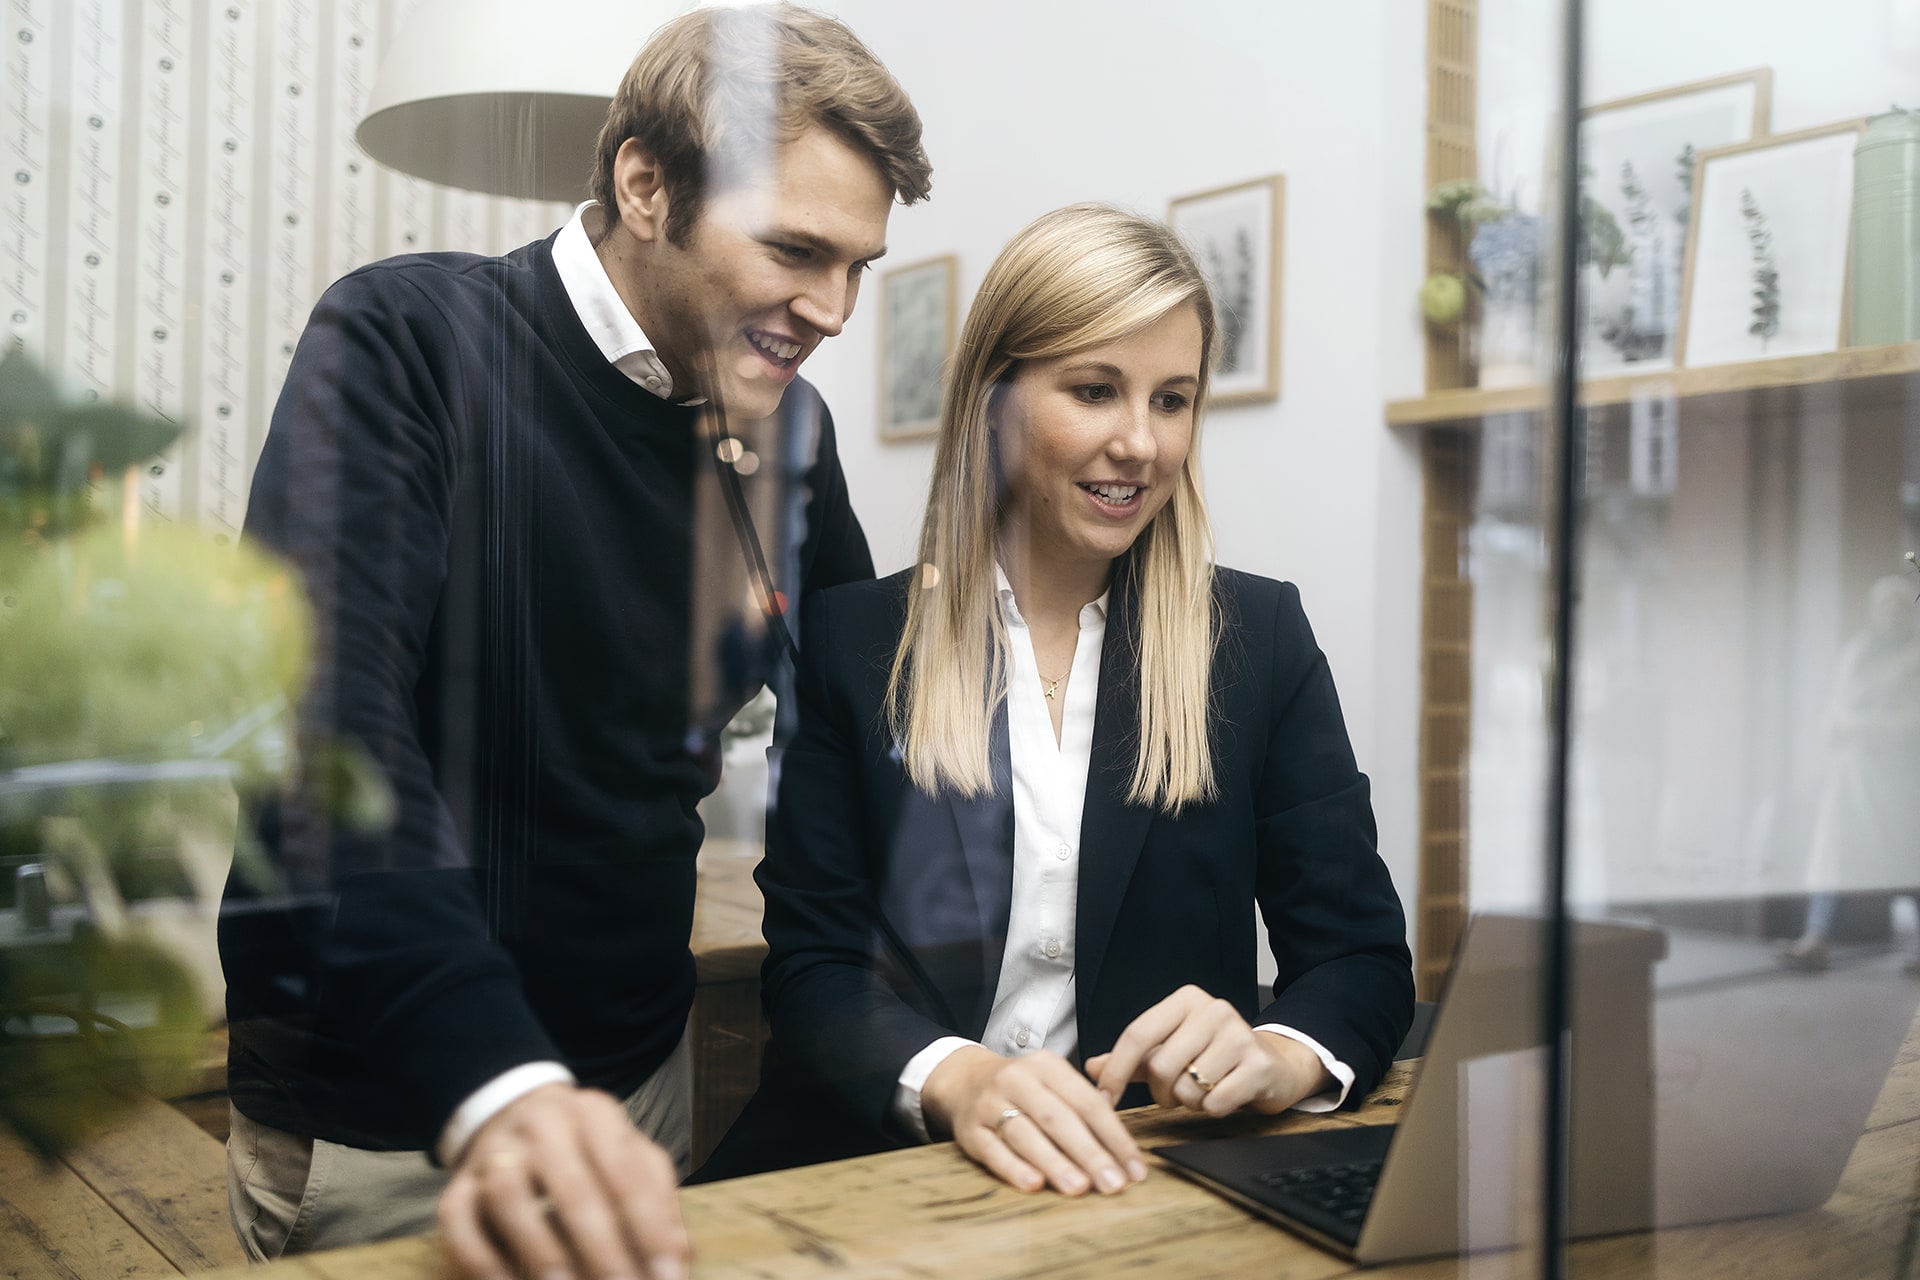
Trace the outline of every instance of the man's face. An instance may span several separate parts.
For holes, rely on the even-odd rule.
[[[712,191],[684,245],[658,236],[635,285],[642,298],[642,323],[678,386],[714,399],[731,418],[756,419],[771,415],[802,363],[822,340],[838,334],[853,308],[867,266],[883,254],[893,191],[875,164],[826,128],[815,126],[774,150],[769,166],[750,180]]]

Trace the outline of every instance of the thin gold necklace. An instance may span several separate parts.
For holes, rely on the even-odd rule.
[[[1056,678],[1049,678],[1042,673],[1038,673],[1036,666],[1036,671],[1045,685],[1044,694],[1046,699],[1053,700],[1059,687],[1070,672]]]

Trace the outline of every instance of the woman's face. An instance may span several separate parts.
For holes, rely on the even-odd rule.
[[[1191,443],[1201,360],[1201,323],[1194,308],[1182,305],[1147,327],[1119,341],[1024,365],[1000,398],[993,418],[1009,493],[1009,518],[1026,531],[1029,557],[1064,562],[1109,562],[1124,553],[1170,499]]]

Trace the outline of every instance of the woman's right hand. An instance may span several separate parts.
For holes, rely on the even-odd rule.
[[[1045,1050],[1010,1060],[977,1045],[951,1053],[928,1077],[921,1091],[923,1113],[931,1131],[947,1131],[968,1155],[1004,1181],[1022,1191],[1037,1192],[1049,1184],[1063,1194],[1078,1196],[1095,1187],[1109,1195],[1145,1178],[1147,1170],[1139,1150],[1115,1111],[1113,1101],[1061,1056]]]

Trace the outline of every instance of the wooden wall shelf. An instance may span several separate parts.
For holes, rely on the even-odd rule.
[[[1742,415],[1811,409],[1851,410],[1920,401],[1920,341],[1805,356],[1593,379],[1583,385],[1582,403],[1590,409],[1616,409],[1648,397],[1670,397],[1685,402],[1689,415]],[[1488,417],[1537,414],[1547,406],[1548,388],[1536,385],[1508,388],[1440,391],[1423,398],[1388,402],[1385,421],[1392,427],[1470,426]]]

